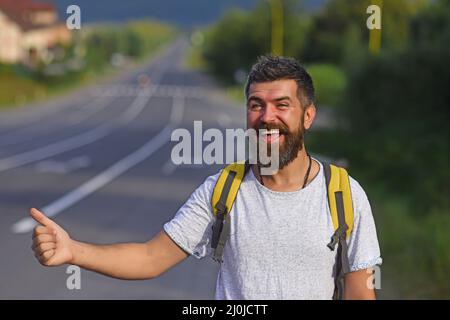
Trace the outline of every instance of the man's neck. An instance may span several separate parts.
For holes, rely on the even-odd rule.
[[[253,165],[252,169],[255,176],[261,181],[263,185],[272,190],[277,191],[296,191],[302,188],[303,186],[308,169],[310,160],[304,147],[298,152],[297,157],[291,162],[280,170],[279,169],[275,175],[265,175],[261,177],[257,166]],[[319,171],[319,164],[311,158],[311,166],[307,181],[307,184],[312,181]]]

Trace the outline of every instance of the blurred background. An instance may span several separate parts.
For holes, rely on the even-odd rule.
[[[88,1],[0,0],[0,299],[70,299],[93,298],[188,299],[213,298],[217,267],[213,262],[189,260],[153,281],[129,282],[111,279],[82,270],[82,290],[67,290],[65,268],[44,269],[35,261],[30,249],[32,224],[27,218],[29,206],[41,208],[78,239],[98,243],[147,240],[158,231],[197,186],[221,166],[192,165],[177,167],[170,162],[172,143],[166,129],[184,127],[192,130],[194,120],[202,120],[205,127],[233,128],[246,126],[243,90],[247,72],[260,54],[271,53],[296,57],[311,74],[315,85],[319,115],[317,123],[306,137],[306,145],[313,154],[345,164],[367,192],[376,222],[383,260],[379,299],[450,299],[449,115],[450,109],[450,2],[446,0],[244,0],[178,0]],[[69,30],[66,26],[67,6],[77,4],[81,11],[81,30]],[[381,7],[381,30],[368,30],[368,8],[372,3]]]

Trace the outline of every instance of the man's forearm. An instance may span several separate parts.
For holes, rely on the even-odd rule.
[[[68,263],[112,277],[130,280],[148,279],[156,277],[187,258],[188,254],[171,239],[163,229],[150,240],[144,243],[126,243],[107,245],[97,245],[74,241],[67,232],[52,220],[36,209],[32,208],[29,213],[39,225],[35,227],[32,238],[33,242],[32,249],[38,261],[45,266],[57,266]]]
[[[73,258],[70,263],[92,271],[116,278],[130,280],[148,279],[157,276],[152,270],[151,254],[146,243],[126,243],[107,245],[97,245],[74,241],[72,245]]]
[[[369,286],[370,278],[372,276],[372,272],[366,269],[348,273],[347,273],[345,277],[345,281],[344,300],[376,300],[375,290]]]

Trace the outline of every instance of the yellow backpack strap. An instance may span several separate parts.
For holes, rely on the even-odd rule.
[[[211,200],[212,209],[216,220],[213,226],[213,232],[211,246],[214,250],[214,254],[213,259],[219,262],[222,262],[222,256],[225,245],[229,235],[230,223],[230,219],[229,215],[237,195],[241,183],[250,166],[244,162],[238,162],[226,166],[222,171],[218,179],[214,188]]]
[[[336,244],[338,244],[336,267],[334,299],[342,299],[344,290],[344,277],[346,273],[350,272],[346,240],[351,234],[353,227],[354,214],[348,172],[344,169],[324,162],[323,166],[325,175],[330,212],[334,228],[334,233],[328,246],[331,251],[335,249]]]
[[[351,194],[349,177],[347,171],[343,168],[338,167],[330,164],[324,164],[324,170],[327,183],[327,188],[330,211],[335,231],[340,227],[336,196],[336,192],[342,192],[342,203],[344,216],[343,223],[345,222],[348,228],[346,228],[346,236],[347,240],[353,230],[353,219],[354,219],[352,198]],[[341,225],[344,229],[345,226]]]

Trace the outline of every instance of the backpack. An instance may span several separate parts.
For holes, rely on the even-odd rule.
[[[337,250],[335,270],[335,287],[333,299],[343,299],[344,287],[344,278],[345,274],[350,272],[346,241],[352,232],[354,215],[349,179],[347,171],[343,168],[327,163],[323,163],[324,173],[326,181],[329,208],[334,228],[334,232],[331,237],[331,241],[327,245],[330,250],[334,251],[337,244]],[[215,218],[212,235],[211,246],[214,251],[213,259],[220,263],[223,261],[222,256],[224,248],[229,236],[230,226],[230,213],[238,192],[241,183],[250,168],[249,162],[236,162],[226,166],[221,173],[215,185],[211,200],[211,204]]]

